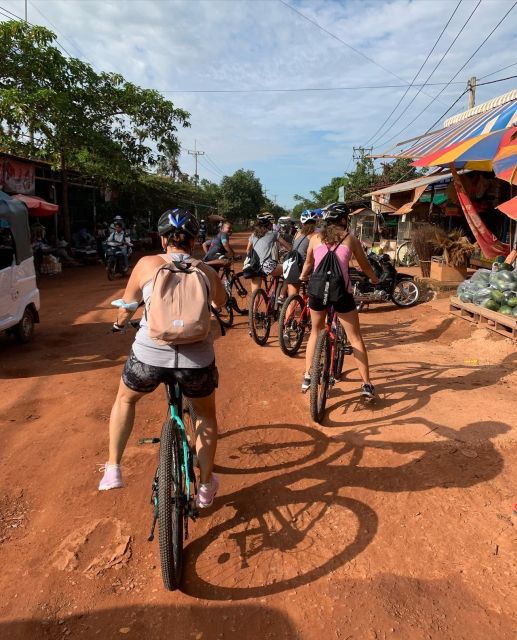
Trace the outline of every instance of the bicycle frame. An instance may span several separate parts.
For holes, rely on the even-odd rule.
[[[268,299],[267,312],[269,316],[273,312],[274,308],[273,306],[277,299],[278,290],[281,284],[282,276],[275,276],[270,278],[269,283],[267,275],[262,277],[263,280],[265,291]]]

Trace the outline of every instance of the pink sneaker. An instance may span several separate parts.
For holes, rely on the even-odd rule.
[[[212,506],[213,502],[218,490],[219,486],[219,481],[218,477],[214,474],[212,474],[210,482],[206,484],[200,483],[198,493],[196,499],[196,503],[199,508],[203,509]]]
[[[98,489],[101,491],[113,489],[120,488],[124,487],[120,466],[116,464],[112,465],[106,463],[103,465],[101,465],[99,471],[104,472],[103,476],[99,484]]]

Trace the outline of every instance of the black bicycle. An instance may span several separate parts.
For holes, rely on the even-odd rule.
[[[239,315],[248,315],[249,298],[250,294],[243,281],[244,279],[242,271],[237,273],[234,270],[231,263],[221,267],[220,273],[222,281],[228,296],[232,307]]]

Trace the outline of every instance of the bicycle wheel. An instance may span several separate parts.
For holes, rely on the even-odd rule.
[[[321,423],[324,415],[330,378],[330,339],[327,330],[323,329],[318,336],[311,369],[310,404],[310,410],[311,416],[315,422]]]
[[[233,278],[232,285],[232,299],[234,310],[241,315],[248,315],[248,310],[250,298],[250,293],[246,287],[242,282],[238,275]]]
[[[184,512],[183,495],[183,485],[178,431],[173,421],[169,418],[164,424],[161,432],[158,477],[158,513],[159,535],[160,559],[163,583],[166,589],[171,590],[177,589],[181,581],[182,565]]]
[[[297,353],[301,346],[307,325],[303,315],[305,304],[303,298],[298,294],[293,294],[286,299],[281,308],[279,319],[279,342],[282,352],[288,356],[292,357]]]
[[[336,381],[340,380],[342,372],[347,341],[346,334],[339,320],[336,330],[336,338],[334,360],[333,374]]]
[[[271,328],[271,318],[268,312],[268,297],[266,293],[263,289],[258,289],[252,293],[250,301],[249,328],[251,336],[258,345],[262,346],[267,342]]]
[[[113,258],[109,258],[108,261],[106,268],[107,272],[107,279],[111,281],[115,279],[116,273],[116,260]]]
[[[224,327],[229,328],[233,325],[234,318],[233,311],[233,307],[230,299],[224,306],[220,307],[217,311],[217,315]]]

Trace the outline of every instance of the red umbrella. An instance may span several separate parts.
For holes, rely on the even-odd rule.
[[[517,132],[515,126],[507,131],[500,144],[497,152],[492,162],[494,171],[497,177],[517,186]]]
[[[498,209],[504,213],[509,217],[517,221],[517,196],[497,206]]]
[[[17,194],[12,196],[12,197],[21,201],[26,205],[29,211],[29,215],[36,217],[49,217],[59,212],[59,206],[48,202],[41,198],[36,196],[30,196],[22,194]]]

